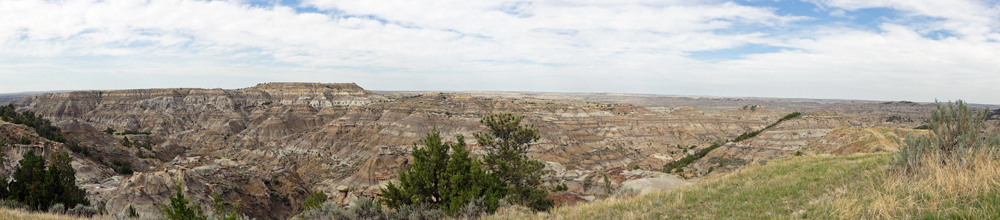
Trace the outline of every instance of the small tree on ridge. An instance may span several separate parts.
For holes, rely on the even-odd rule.
[[[507,113],[498,113],[483,117],[481,121],[489,130],[473,134],[479,143],[489,151],[483,158],[487,169],[495,173],[508,184],[508,199],[527,206],[537,211],[544,211],[552,207],[554,203],[551,199],[547,199],[548,191],[539,188],[542,182],[542,170],[545,166],[542,162],[530,159],[527,154],[530,147],[529,143],[539,139],[538,129],[530,125],[526,126],[520,124],[524,116]]]

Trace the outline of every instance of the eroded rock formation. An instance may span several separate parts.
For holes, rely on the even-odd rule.
[[[743,133],[759,130],[792,111],[808,112],[803,117],[787,121],[743,142],[725,144],[691,166],[702,174],[721,160],[754,161],[806,151],[813,153],[849,152],[846,147],[858,136],[850,127],[874,127],[909,128],[920,124],[927,105],[914,104],[854,102],[826,104],[714,98],[702,99],[711,106],[690,106],[700,99],[673,97],[684,105],[673,106],[646,96],[638,104],[660,103],[664,105],[639,105],[622,102],[590,102],[593,98],[558,98],[565,95],[523,95],[479,93],[407,93],[375,94],[354,84],[270,83],[242,89],[158,89],[107,91],[84,91],[27,97],[13,102],[19,111],[32,110],[55,122],[69,138],[99,151],[103,159],[114,158],[130,162],[138,173],[120,176],[96,159],[74,153],[74,167],[78,167],[78,181],[86,187],[91,199],[106,202],[109,214],[121,215],[129,203],[144,215],[157,215],[157,203],[164,202],[179,182],[185,193],[205,207],[211,207],[211,197],[216,193],[248,216],[264,219],[284,218],[299,211],[302,200],[314,190],[323,191],[335,201],[345,202],[364,194],[377,194],[379,187],[394,179],[398,170],[408,165],[412,144],[436,127],[447,142],[462,134],[475,154],[486,153],[471,135],[485,129],[477,120],[490,113],[509,112],[526,116],[525,121],[540,129],[541,139],[531,147],[530,156],[548,163],[547,186],[566,184],[572,193],[559,196],[589,199],[604,192],[604,175],[615,189],[629,188],[642,191],[687,183],[677,175],[658,172],[664,164],[686,156],[721,140],[730,140]],[[152,141],[151,149],[127,148],[119,142],[125,137]],[[4,123],[0,137],[19,138],[25,128]],[[147,135],[110,135],[100,132],[108,128],[151,133]],[[886,133],[901,134],[895,130],[875,136],[888,140]],[[769,107],[767,103],[787,103]]]

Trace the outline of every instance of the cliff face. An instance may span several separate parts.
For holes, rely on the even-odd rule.
[[[684,184],[676,175],[641,170],[659,170],[664,164],[692,153],[688,146],[706,147],[718,140],[732,139],[742,133],[760,129],[792,111],[784,108],[744,108],[698,109],[680,106],[645,107],[628,104],[594,103],[571,98],[564,99],[436,93],[379,95],[352,84],[287,83],[270,83],[237,90],[207,89],[161,89],[106,91],[85,91],[29,97],[13,102],[19,111],[34,111],[54,121],[70,138],[96,148],[108,149],[136,166],[139,173],[129,176],[116,176],[106,168],[86,183],[92,199],[106,201],[109,212],[119,214],[130,204],[146,215],[157,215],[156,203],[165,201],[177,183],[184,183],[185,192],[205,207],[210,207],[211,195],[217,193],[252,217],[265,219],[284,218],[299,211],[302,200],[313,190],[324,191],[336,201],[347,201],[363,194],[377,194],[378,187],[395,178],[398,170],[407,165],[412,144],[437,127],[446,141],[455,141],[455,135],[464,135],[474,154],[486,153],[471,135],[485,129],[479,122],[480,117],[493,113],[510,112],[526,116],[525,121],[540,129],[541,139],[531,147],[530,156],[548,163],[547,184],[567,184],[571,190],[585,194],[598,194],[603,191],[601,175],[608,174],[614,186],[638,187],[653,182],[669,182],[671,186]],[[814,113],[782,124],[753,139],[719,148],[694,165],[698,169],[712,165],[706,158],[735,158],[748,161],[791,154],[843,127],[885,124],[883,116],[865,112],[865,104],[840,106],[846,113]],[[100,133],[108,128],[152,133],[147,135],[126,135],[152,142],[151,149],[125,148],[119,141],[127,136]],[[829,139],[828,144],[815,149],[834,149],[847,140]],[[95,172],[103,165],[82,157],[79,161],[92,161]],[[911,126],[892,122],[893,126]]]

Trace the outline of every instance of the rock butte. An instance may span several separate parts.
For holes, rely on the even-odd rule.
[[[362,195],[377,196],[379,187],[394,179],[399,169],[407,165],[411,145],[436,127],[447,141],[455,141],[455,135],[465,135],[475,155],[486,153],[470,136],[485,129],[477,120],[484,115],[505,111],[527,116],[525,120],[540,130],[541,139],[532,145],[530,156],[547,163],[546,185],[566,184],[571,191],[556,197],[589,200],[604,194],[603,174],[607,174],[613,186],[645,192],[664,189],[698,180],[660,172],[662,166],[721,140],[732,139],[745,132],[758,130],[793,111],[804,112],[802,117],[787,121],[753,138],[716,149],[681,173],[685,177],[709,176],[708,169],[724,170],[797,152],[842,154],[894,150],[907,133],[922,132],[906,129],[917,126],[933,105],[828,100],[691,97],[615,94],[483,92],[442,93],[370,92],[355,84],[291,83],[267,83],[248,88],[231,90],[178,88],[106,91],[80,91],[27,97],[10,102],[20,111],[33,110],[62,128],[67,137],[95,150],[102,160],[115,159],[129,162],[137,172],[129,176],[119,175],[95,158],[73,153],[78,183],[85,188],[91,201],[104,202],[110,214],[124,217],[130,204],[145,217],[158,215],[159,207],[181,182],[191,200],[211,208],[212,194],[218,194],[248,216],[263,219],[287,218],[301,210],[301,204],[312,190],[323,191],[335,201],[346,203]],[[25,149],[63,150],[60,142],[37,145],[19,145],[6,149],[4,172],[9,174]],[[147,135],[125,135],[133,139],[153,141],[151,150],[123,147],[119,140],[126,136],[101,133],[105,128],[151,132]],[[0,140],[16,140],[22,136],[42,141],[29,127],[0,122]],[[909,120],[886,121],[891,116],[899,116]],[[747,104],[761,107],[743,108]]]

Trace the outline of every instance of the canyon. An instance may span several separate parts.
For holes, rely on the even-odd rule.
[[[396,177],[398,171],[408,165],[415,142],[436,128],[446,141],[454,141],[462,134],[475,155],[486,153],[471,135],[485,129],[478,120],[491,113],[508,112],[525,116],[525,122],[540,130],[541,139],[532,144],[529,156],[546,163],[546,186],[566,185],[569,191],[552,194],[561,203],[589,201],[608,196],[608,187],[620,193],[642,193],[666,189],[775,158],[806,154],[847,154],[893,151],[903,144],[907,135],[928,134],[918,128],[936,105],[907,102],[678,96],[595,93],[484,92],[372,92],[352,83],[266,83],[242,89],[152,89],[47,93],[5,102],[20,111],[32,111],[52,121],[69,140],[78,142],[87,153],[71,153],[78,183],[87,191],[89,200],[102,204],[109,216],[127,216],[127,207],[133,207],[143,216],[157,216],[160,208],[177,186],[200,206],[209,208],[217,195],[238,212],[259,219],[285,219],[301,211],[303,201],[316,190],[322,192],[343,205],[361,196],[377,197],[380,188]],[[67,145],[43,139],[26,126],[0,122],[0,141],[14,141],[26,136],[36,144],[11,144],[3,149],[5,162],[0,174],[9,175],[23,153],[30,148],[42,153],[67,149]],[[664,172],[662,166],[715,144],[721,145],[681,170]],[[127,162],[135,172],[126,176],[108,165],[114,160]],[[148,148],[124,146],[124,139],[151,143]],[[746,132],[763,131],[755,137],[736,142],[730,141]],[[767,127],[792,112],[802,112],[801,116]],[[133,132],[108,134],[105,130]],[[605,186],[604,175],[611,186]]]

